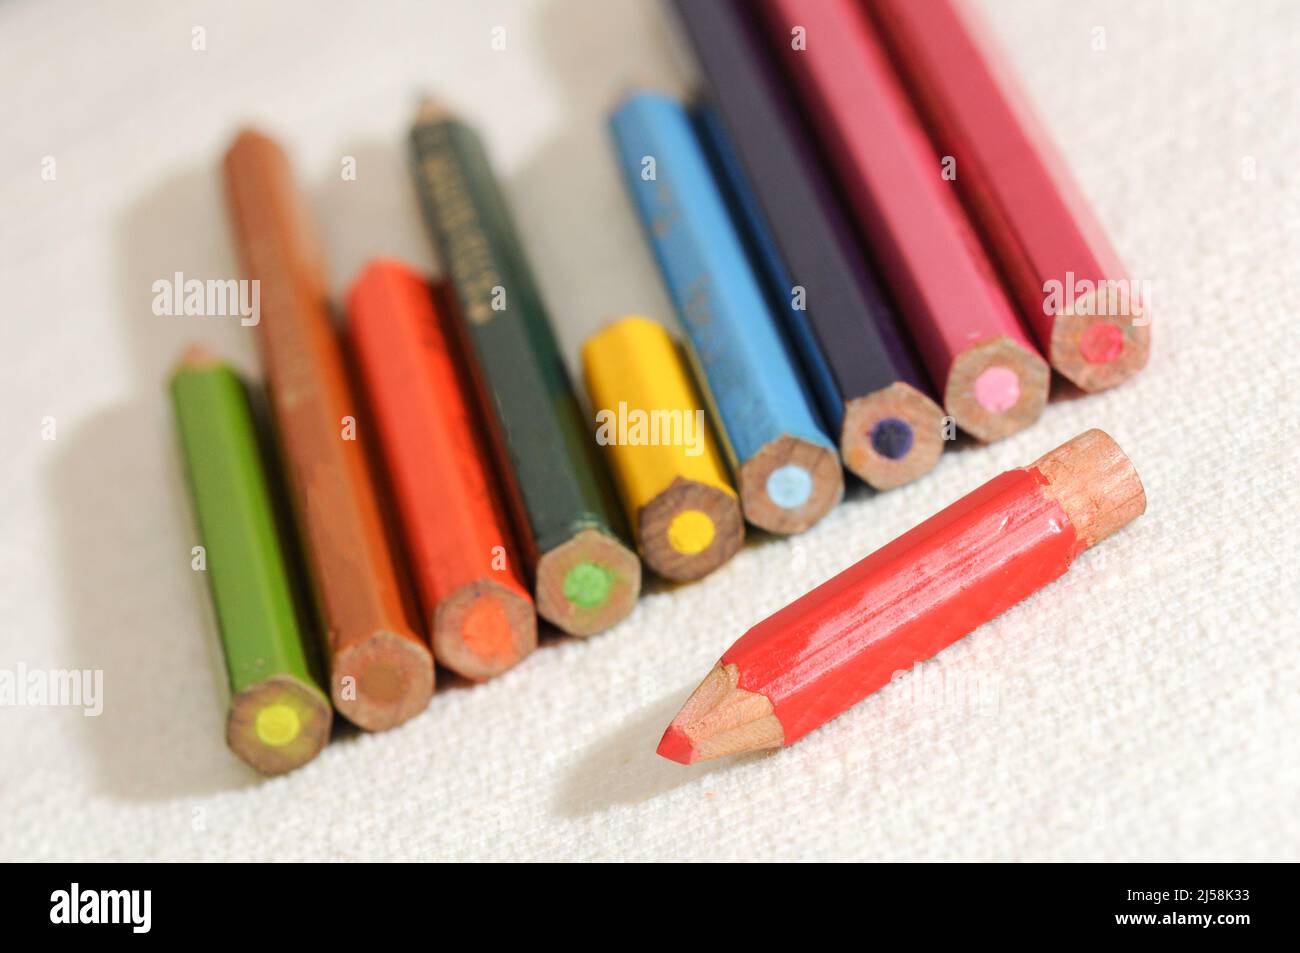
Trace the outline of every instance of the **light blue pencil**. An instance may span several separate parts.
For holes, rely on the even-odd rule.
[[[623,101],[611,116],[611,126],[624,176],[688,338],[698,377],[720,427],[748,522],[778,534],[800,532],[816,522],[843,497],[843,475],[836,449],[822,428],[779,331],[685,108],[673,99],[654,93],[635,93]]]

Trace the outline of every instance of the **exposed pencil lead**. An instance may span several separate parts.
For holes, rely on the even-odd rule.
[[[794,0],[771,0],[764,27],[773,37],[787,38],[796,26],[823,38],[817,57],[784,50],[797,100],[812,114],[832,172],[865,239],[865,250],[877,258],[892,288],[899,313],[942,396],[944,408],[960,428],[984,441],[1001,439],[1030,425],[1046,404],[1049,368],[1032,346],[984,246],[948,182],[931,171],[940,167],[940,156],[924,133],[915,109],[859,3],[802,4]]]
[[[1145,495],[1133,465],[1110,437],[1095,429],[1080,435],[1031,464],[1002,474],[749,629],[727,651],[682,706],[658,745],[659,754],[683,764],[788,745],[892,682],[899,673],[931,657],[1065,573],[1080,552],[1131,522],[1145,508]]]
[[[947,143],[946,151],[962,155],[960,174],[953,165],[949,182],[968,199],[967,208],[991,254],[999,261],[1011,295],[1053,368],[1087,392],[1122,383],[1145,366],[1150,347],[1147,282],[1126,277],[1124,267],[1024,95],[999,61],[1006,59],[985,23],[953,0],[918,3],[907,0],[880,0],[869,5],[875,30],[894,53],[893,64],[936,141]]]
[[[663,736],[657,749],[657,753],[665,758],[688,766],[698,760],[698,754],[685,733],[674,724],[669,726]]]
[[[630,519],[643,561],[662,578],[689,582],[707,575],[732,557],[743,544],[744,524],[739,500],[726,471],[721,452],[707,424],[704,407],[677,344],[658,322],[631,315],[587,339],[582,350],[582,363],[591,403],[598,408],[618,408],[598,413],[606,419],[597,432],[597,442],[603,444]],[[644,434],[633,430],[637,417],[649,422]]]
[[[899,486],[934,468],[943,449],[943,410],[922,390],[926,374],[901,332],[894,308],[873,269],[866,263],[846,210],[830,187],[783,77],[742,4],[676,1],[675,6],[707,82],[707,94],[695,110],[696,125],[740,229],[754,251],[752,262],[774,299],[788,299],[789,306],[774,309],[794,350],[800,354],[809,391],[820,404],[829,435],[838,442],[845,467],[880,491]]]
[[[385,730],[414,717],[428,705],[435,680],[432,652],[410,624],[373,477],[363,461],[364,448],[339,431],[341,418],[350,421],[356,402],[345,368],[345,359],[326,299],[329,280],[287,157],[274,139],[244,132],[227,152],[223,166],[229,217],[245,276],[261,287],[266,330],[277,330],[260,336],[262,362],[290,498],[304,541],[304,559],[313,591],[319,596],[320,632],[328,644],[329,690],[339,713],[366,730]]]
[[[316,676],[288,574],[287,555],[277,532],[270,490],[248,395],[229,365],[213,358],[207,350],[195,345],[188,350],[171,385],[172,404],[205,560],[222,569],[208,577],[230,691],[226,728],[227,745],[242,760],[265,775],[283,774],[312,760],[328,740],[332,716],[328,697]]]
[[[684,764],[769,748],[781,747],[784,742],[784,730],[767,696],[738,687],[739,671],[735,664],[724,665],[720,661],[687,700],[666,731],[658,750],[663,756]]]
[[[426,224],[443,263],[474,261],[473,268],[450,267],[449,278],[457,306],[449,309],[449,320],[476,371],[476,394],[487,432],[505,476],[503,487],[519,535],[526,576],[533,580],[537,615],[572,635],[590,636],[613,626],[632,612],[641,584],[641,562],[624,540],[624,515],[594,441],[577,438],[590,427],[568,379],[546,306],[509,216],[500,212],[508,205],[478,135],[467,126],[453,136],[412,136],[412,170]],[[438,106],[421,109],[422,120],[446,114]]]
[[[371,262],[354,283],[348,297],[349,330],[360,381],[379,434],[378,451],[389,472],[398,533],[411,554],[411,574],[427,623],[436,662],[475,682],[496,676],[520,661],[536,647],[536,616],[501,500],[497,496],[489,447],[475,430],[467,375],[457,366],[443,299],[431,296],[425,274],[392,259]]]
[[[776,323],[775,315],[752,268],[704,149],[685,109],[674,99],[653,93],[623,102],[610,119],[623,176],[701,369],[704,388],[711,396],[731,457],[745,520],[775,533],[799,533],[821,519],[842,498],[843,476],[837,451],[823,431]],[[656,184],[659,166],[671,170],[671,187]]]

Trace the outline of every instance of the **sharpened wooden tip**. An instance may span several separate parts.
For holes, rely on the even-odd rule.
[[[278,142],[266,133],[254,128],[245,128],[238,132],[225,153],[224,162],[228,168],[244,162],[256,162],[269,160],[287,165],[287,156]]]
[[[666,490],[641,508],[638,516],[639,540],[645,564],[663,578],[675,581],[691,581],[703,577],[727,561],[741,548],[744,538],[744,522],[738,497],[722,488],[679,477]],[[682,539],[683,523],[703,527],[693,538]]]
[[[1140,371],[1147,363],[1150,347],[1149,302],[1118,315],[1083,315],[1068,313],[1059,314],[1052,327],[1050,358],[1052,365],[1065,377],[1085,391],[1094,392],[1118,385]]]
[[[690,697],[668,727],[657,749],[661,756],[685,764],[768,748],[781,747],[784,743],[784,730],[766,696],[738,688],[739,672],[735,664],[725,666],[719,662]]]
[[[1146,501],[1143,485],[1129,458],[1109,435],[1097,428],[1079,435],[1045,455],[1032,465],[1046,479],[1046,492],[1062,506],[1084,548],[1090,547],[1122,528],[1145,511]]]
[[[285,282],[305,285],[307,300],[326,301],[329,287],[324,256],[296,186],[288,155],[277,140],[255,128],[240,130],[225,153],[222,166],[229,216],[235,236],[236,253],[244,272],[262,283],[267,312],[283,313],[274,278],[277,274],[286,275]],[[275,377],[272,353],[279,348],[269,348],[263,352],[268,379]],[[269,323],[255,329],[264,337]],[[278,320],[276,324],[298,324]]]
[[[231,700],[226,731],[228,745],[237,756],[262,774],[275,775],[286,773],[314,759],[329,740],[333,712],[327,698],[316,688],[288,675],[278,675],[244,689]]]
[[[630,614],[641,589],[641,564],[638,556],[616,539],[599,530],[587,529],[541,556],[536,571],[536,607],[539,615],[569,634],[584,637],[596,634],[614,625]]]
[[[427,708],[434,688],[434,671],[431,654],[409,638],[393,632],[381,631],[366,639],[353,642],[335,656],[332,668],[332,697],[337,711],[359,727],[371,731],[387,730],[406,721]]]
[[[842,467],[837,453],[827,447],[788,434],[771,441],[738,468],[737,481],[743,514],[750,523],[769,532],[784,534],[799,533],[814,525],[842,499],[844,488]],[[799,487],[806,480],[806,488]]]
[[[453,113],[450,109],[431,97],[424,97],[421,101],[417,110],[416,123],[420,125],[441,121],[453,117]]]
[[[1040,355],[1005,336],[1000,335],[966,350],[955,361],[949,374],[944,396],[944,406],[961,428],[982,442],[991,442],[1005,438],[1029,426],[1039,418],[1047,402],[1050,377],[1049,367]]]
[[[463,586],[444,599],[437,607],[431,628],[433,653],[440,664],[471,680],[482,681],[500,674],[514,666],[533,651],[537,644],[536,614],[532,603],[514,591],[491,580],[479,580]]]
[[[882,390],[853,399],[846,405],[840,444],[845,467],[876,490],[889,490],[903,485],[930,471],[937,463],[944,449],[942,408],[928,396],[906,383],[897,382]],[[907,442],[907,447],[900,452],[885,444],[881,437],[881,429],[902,431]]]
[[[193,343],[187,347],[174,368],[173,373],[186,369],[201,369],[221,364],[222,362],[211,350],[204,345],[197,343]]]

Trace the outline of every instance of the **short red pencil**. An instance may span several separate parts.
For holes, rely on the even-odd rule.
[[[964,430],[984,442],[1004,438],[1035,422],[1046,403],[1050,369],[1027,337],[951,181],[946,181],[944,166],[857,0],[763,0],[758,5],[777,56],[789,74],[862,231],[872,249],[948,414]]]
[[[1132,463],[1110,436],[1092,429],[1060,446],[1029,466],[1004,473],[750,629],[725,653],[666,730],[657,752],[682,764],[791,744],[890,682],[894,674],[930,657],[1064,574],[1080,553],[1129,523],[1145,511],[1145,493]]]

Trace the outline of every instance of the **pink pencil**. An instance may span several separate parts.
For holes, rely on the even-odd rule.
[[[896,75],[856,0],[761,0],[762,19],[827,150],[837,174],[947,410],[959,426],[982,441],[998,440],[1021,430],[1039,417],[1047,398],[1049,369],[1026,335],[972,226]]]
[[[1146,303],[1136,284],[1127,279],[1117,256],[1010,75],[997,71],[992,46],[972,17],[951,0],[872,0],[868,7],[883,41],[888,45],[941,150],[957,159],[958,185],[1009,282],[1014,297],[1053,368],[1089,392],[1118,384],[1140,370],[1147,360],[1150,335]]]

